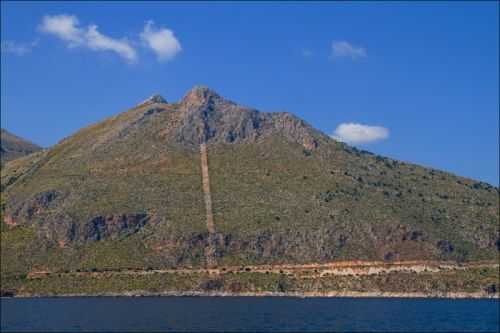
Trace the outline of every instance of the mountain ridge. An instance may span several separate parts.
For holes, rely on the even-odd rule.
[[[13,134],[2,128],[0,130],[1,143],[0,148],[0,160],[2,165],[8,161],[12,160],[19,157],[25,156],[42,149],[43,148],[31,142]]]
[[[230,102],[205,86],[192,88],[178,103],[167,103],[163,97],[155,95],[129,110],[82,129],[49,149],[7,164],[2,173],[3,225],[6,234],[21,232],[28,234],[15,248],[5,243],[5,270],[24,271],[32,265],[62,269],[90,266],[100,268],[205,266],[207,262],[206,252],[211,248],[218,264],[261,264],[321,262],[336,260],[424,260],[431,259],[463,261],[491,259],[498,255],[498,189],[488,184],[372,154],[336,141],[289,113],[265,113]],[[207,230],[199,151],[202,143],[207,146],[215,233]],[[29,263],[25,257],[33,255]]]

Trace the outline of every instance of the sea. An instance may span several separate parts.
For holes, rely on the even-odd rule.
[[[493,299],[451,299],[365,298],[305,298],[283,297],[62,297],[58,298],[4,298],[0,299],[1,311],[1,332],[130,332],[225,332],[444,332],[500,332],[500,301]]]

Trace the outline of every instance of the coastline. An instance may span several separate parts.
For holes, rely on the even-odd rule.
[[[496,299],[500,298],[498,284],[498,263],[475,262],[464,265],[455,265],[444,262],[400,262],[383,265],[377,262],[334,262],[336,263],[295,265],[205,268],[193,269],[131,270],[96,272],[67,272],[33,271],[22,277],[8,279],[2,281],[0,296],[21,298],[52,297],[230,297],[286,297],[309,298],[425,298],[466,299]]]
[[[495,299],[500,300],[500,293],[489,294],[485,292],[456,292],[434,293],[412,292],[368,292],[346,291],[316,292],[221,292],[189,291],[179,292],[175,291],[165,292],[150,292],[137,290],[128,292],[118,293],[106,292],[93,294],[83,293],[55,294],[19,294],[2,298],[40,298],[47,297],[54,298],[77,297],[283,297],[306,298],[430,298],[453,299]]]

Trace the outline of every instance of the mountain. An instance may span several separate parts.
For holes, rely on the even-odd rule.
[[[17,136],[3,129],[0,129],[0,160],[2,165],[6,162],[10,160],[30,154],[37,151],[41,150],[41,147]]]
[[[290,113],[267,113],[239,105],[222,97],[207,87],[195,87],[179,102],[169,103],[159,95],[154,95],[136,107],[81,130],[49,149],[9,163],[2,171],[2,271],[8,274],[26,274],[34,270],[65,272],[204,268],[243,265],[302,265],[343,261],[394,263],[405,261],[439,261],[461,263],[497,260],[500,248],[499,233],[499,189],[488,184],[432,169],[372,154],[336,141]]]

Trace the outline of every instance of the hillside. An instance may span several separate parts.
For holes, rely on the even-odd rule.
[[[4,165],[3,164],[10,160],[30,154],[37,151],[41,150],[42,148],[9,132],[3,129],[0,129],[0,164]]]
[[[325,263],[339,261],[375,261],[385,263],[414,260],[455,262],[497,261],[500,248],[499,231],[499,189],[488,184],[365,152],[336,141],[289,113],[268,113],[241,106],[222,97],[205,87],[195,87],[179,102],[170,104],[157,94],[130,110],[83,129],[49,149],[8,163],[2,171],[2,271],[11,276],[21,276],[32,271],[96,271],[197,268],[231,266]]]

